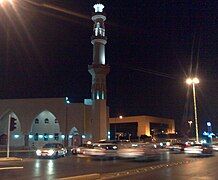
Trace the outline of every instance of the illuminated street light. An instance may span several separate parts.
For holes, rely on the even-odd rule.
[[[193,93],[194,110],[194,112],[195,125],[196,133],[196,140],[197,144],[199,142],[198,127],[197,111],[196,95],[195,88],[195,84],[198,84],[199,83],[199,79],[195,77],[196,78],[190,78],[186,79],[186,83],[189,85],[192,85]]]
[[[189,120],[188,122],[191,129],[191,126],[193,122],[194,121]]]
[[[117,131],[116,127],[117,117],[115,119],[115,141],[116,139],[116,132],[117,134],[116,130]],[[117,118],[122,119],[123,119],[123,116],[121,115]],[[119,137],[118,135],[118,139],[119,141]]]

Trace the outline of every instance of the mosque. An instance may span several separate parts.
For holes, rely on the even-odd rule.
[[[106,77],[110,71],[110,66],[106,63],[105,56],[105,47],[107,40],[104,23],[106,19],[106,17],[103,11],[104,5],[95,3],[93,16],[91,18],[94,24],[93,29],[93,34],[91,37],[91,42],[93,46],[93,61],[91,65],[88,65],[88,71],[92,77],[91,95],[91,99],[86,99],[81,103],[71,103],[67,97],[61,98],[45,98],[23,99],[0,99],[0,145],[7,145],[8,129],[10,129],[10,145],[16,147],[20,146],[39,147],[49,142],[61,142],[68,146],[72,146],[77,145],[89,140],[93,141],[97,141],[101,139],[109,139],[116,136],[116,132],[112,129],[117,122],[119,126],[127,125],[128,128],[134,127],[136,129],[129,130],[136,135],[150,135],[150,120],[153,124],[157,123],[166,125],[166,132],[171,133],[175,133],[174,119],[167,119],[144,116],[126,117],[121,120],[114,118],[109,118],[109,108],[106,103],[107,98]],[[134,126],[128,126],[129,123],[134,123]]]

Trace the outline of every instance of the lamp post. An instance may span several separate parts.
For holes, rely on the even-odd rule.
[[[116,128],[116,121],[117,123],[116,119],[117,121],[117,116],[115,119],[115,141],[116,139],[116,133],[117,129]],[[118,118],[120,119],[124,118],[123,117],[121,114]],[[119,141],[119,136],[118,139]]]
[[[190,78],[186,79],[186,83],[189,85],[192,85],[193,95],[194,111],[195,126],[196,136],[196,140],[197,144],[199,142],[198,127],[198,123],[197,112],[197,108],[196,95],[195,88],[195,84],[198,84],[199,83],[199,79],[195,77],[196,78]]]
[[[190,127],[191,128],[193,121],[191,120],[189,120],[188,123]]]
[[[208,134],[209,139],[210,137],[210,142],[212,145],[212,135],[213,137],[212,129],[211,122],[207,122]]]
[[[65,97],[65,103],[66,101],[65,108],[66,108],[65,111],[65,139],[64,139],[66,147],[68,147],[68,132],[67,134],[68,126],[68,117],[67,119],[68,115],[68,106],[70,103],[69,98],[67,97]]]

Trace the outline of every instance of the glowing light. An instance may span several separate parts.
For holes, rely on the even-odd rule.
[[[32,139],[33,137],[33,135],[29,135],[29,138]]]
[[[69,98],[67,97],[66,96],[65,100],[67,104],[70,104]]]
[[[55,136],[53,135],[49,135],[49,138],[53,138]]]
[[[37,156],[40,156],[41,154],[41,150],[37,150],[36,152]]]
[[[19,135],[14,135],[14,139],[15,137],[16,139],[19,138]]]
[[[198,84],[200,82],[199,79],[195,77],[196,78],[191,79],[193,78],[190,78],[186,79],[186,83],[189,85],[192,84]]]
[[[166,145],[169,146],[170,146],[170,142],[166,142]]]
[[[42,135],[37,136],[41,139],[42,137],[43,139],[43,135]]]
[[[97,97],[95,98],[99,99],[99,91],[97,91]]]
[[[207,122],[207,126],[211,127],[209,126],[211,126],[211,122]]]
[[[117,146],[113,146],[114,151],[116,148],[117,150]]]
[[[94,7],[96,13],[99,12],[103,12],[104,6],[103,4],[96,4],[92,7]]]
[[[85,137],[85,135],[82,135],[83,140]]]
[[[65,135],[61,135],[62,139],[66,138],[65,137]]]
[[[48,152],[48,156],[51,156],[56,152],[52,149],[50,149]]]
[[[74,135],[69,135],[69,138],[72,138],[73,136]]]
[[[194,84],[198,84],[199,83],[199,79],[197,78],[193,78],[193,80],[192,80]]]
[[[123,115],[122,117],[120,114],[119,119],[123,119]]]
[[[91,141],[87,141],[87,143],[89,146],[92,142]]]

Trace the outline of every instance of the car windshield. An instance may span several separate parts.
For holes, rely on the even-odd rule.
[[[45,148],[58,148],[62,146],[61,144],[46,144],[42,147]]]

